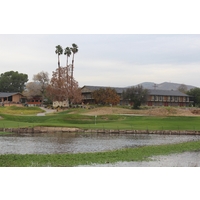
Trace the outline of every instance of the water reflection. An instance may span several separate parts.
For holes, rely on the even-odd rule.
[[[134,134],[126,134],[122,135],[116,134],[99,134],[90,133],[92,134],[76,133],[45,133],[41,134],[34,134],[12,135],[0,135],[0,154],[12,154],[10,153],[19,154],[42,154],[65,153],[93,152],[95,152],[118,149],[130,147],[134,147],[148,145],[162,144],[166,144],[182,142],[195,140],[199,140],[200,136],[172,135],[150,135],[140,134],[142,135]]]

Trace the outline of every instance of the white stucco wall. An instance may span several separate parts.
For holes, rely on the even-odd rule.
[[[67,99],[66,101],[55,101],[53,102],[53,106],[54,108],[59,107],[69,107],[69,103]]]

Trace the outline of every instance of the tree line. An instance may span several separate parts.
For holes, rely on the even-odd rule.
[[[69,54],[68,52],[66,66],[61,68],[60,64],[59,57],[63,53],[60,46],[56,46],[56,52],[59,56],[58,55],[58,67],[52,74],[51,80],[48,73],[43,71],[33,76],[33,82],[28,82],[27,84],[28,79],[28,75],[26,74],[15,72],[14,71],[6,72],[0,76],[0,92],[19,92],[28,98],[38,97],[36,96],[42,97],[43,100],[48,98],[49,102],[56,101],[63,101],[70,98],[71,103],[81,103],[82,101],[81,89],[78,86],[78,82],[72,77],[73,75],[72,71],[74,67],[74,62],[73,60],[71,66],[68,63]],[[121,98],[114,89],[110,88],[101,88],[98,90],[94,91],[92,95],[94,99],[96,104],[109,105],[115,105],[119,104]],[[143,103],[144,103],[147,97],[147,91],[140,86],[136,87],[128,88],[126,92],[123,93],[122,98],[130,100],[132,102],[134,102],[133,107],[137,108]],[[74,55],[72,59],[74,60]]]
[[[0,92],[19,92],[28,98],[38,97],[42,97],[43,100],[48,98],[48,102],[57,101],[63,101],[70,98],[71,103],[81,103],[82,101],[81,89],[78,86],[78,82],[72,77],[73,75],[72,71],[74,67],[74,55],[71,67],[68,63],[69,53],[68,51],[66,66],[61,68],[59,56],[62,54],[61,46],[56,46],[56,52],[58,55],[58,68],[52,73],[52,77],[50,80],[48,72],[41,71],[33,76],[33,81],[27,83],[28,79],[28,75],[26,74],[16,72],[12,71],[6,72],[0,76]],[[92,95],[94,99],[96,104],[109,105],[115,105],[119,104],[121,98],[129,100],[134,103],[132,107],[137,108],[143,103],[144,103],[147,97],[147,90],[142,89],[142,86],[135,87],[129,88],[122,95],[122,97],[119,96],[116,91],[112,88],[101,88],[93,92]]]
[[[0,92],[19,92],[28,98],[31,98],[39,96],[43,99],[47,99],[51,102],[56,101],[68,101],[71,103],[76,103],[80,102],[82,98],[81,95],[81,91],[78,85],[78,81],[75,80],[73,75],[74,69],[74,65],[75,55],[78,51],[78,47],[74,42],[71,47],[67,47],[63,50],[62,45],[57,45],[55,51],[58,57],[57,56],[58,65],[56,69],[52,72],[52,76],[50,79],[48,72],[41,71],[33,76],[33,81],[28,82],[28,75],[26,74],[16,72],[12,71],[3,73],[0,76]],[[60,60],[60,56],[64,53],[66,56],[66,64],[62,67]],[[72,54],[72,59],[70,63],[69,59]]]
[[[67,64],[69,61],[66,62],[66,66],[64,67],[60,66],[59,58],[58,61],[58,67],[52,74],[51,80],[48,73],[43,71],[38,73],[33,76],[33,82],[28,82],[28,74],[19,73],[18,71],[10,71],[0,74],[0,92],[19,92],[28,98],[39,96],[43,99],[47,99],[51,103],[56,100],[60,101],[68,99],[73,103],[82,103],[82,99],[81,90],[78,85],[78,83],[73,77],[72,68],[72,64]],[[92,96],[96,104],[107,105],[116,105],[120,103],[120,100],[126,101],[131,104],[134,109],[138,108],[147,101],[148,94],[148,90],[145,89],[140,85],[128,88],[124,90],[121,96],[112,88],[101,88],[93,92]],[[183,85],[178,89],[182,92],[185,93],[193,98],[193,106],[200,107],[200,88],[193,88],[189,90]],[[67,58],[68,61],[69,55],[69,53]],[[74,60],[72,63],[74,64]]]

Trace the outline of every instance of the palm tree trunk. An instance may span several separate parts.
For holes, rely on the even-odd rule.
[[[59,80],[60,78],[60,64],[59,53],[58,56],[58,66],[59,76]]]
[[[73,82],[73,77],[74,63],[74,55],[73,53],[72,63],[71,76],[71,92],[72,94]]]
[[[68,59],[68,55],[67,58],[66,65],[66,69],[67,83],[67,89],[68,93],[67,91],[68,94],[68,98],[69,96],[69,72]]]
[[[72,67],[71,76],[73,80],[73,76],[74,64],[74,53],[73,56],[72,63]]]

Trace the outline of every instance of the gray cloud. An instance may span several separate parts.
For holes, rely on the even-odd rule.
[[[51,35],[49,34],[39,35],[20,35],[0,35],[0,43],[1,41],[0,52],[1,56],[0,61],[0,65],[1,73],[10,70],[18,71],[29,75],[29,81],[32,80],[33,75],[43,70],[49,72],[50,76],[57,66],[57,56],[55,53],[55,46],[59,44],[64,48],[70,45],[75,42],[79,47],[79,51],[75,57],[75,77],[79,82],[81,86],[86,84],[97,85],[123,86],[137,84],[138,82],[149,81],[159,82],[172,81],[200,86],[198,79],[200,59],[200,35],[166,35],[154,34],[150,35],[128,34],[64,34]],[[61,64],[65,65],[66,58],[63,54],[61,57]]]

